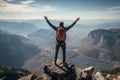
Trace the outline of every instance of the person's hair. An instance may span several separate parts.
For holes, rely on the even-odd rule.
[[[64,22],[60,22],[59,25],[62,26],[64,25]]]

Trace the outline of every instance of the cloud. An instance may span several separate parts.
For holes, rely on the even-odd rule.
[[[57,9],[51,7],[47,5],[31,6],[32,5],[28,5],[32,3],[36,0],[32,1],[34,0],[27,0],[25,1],[21,1],[21,4],[15,4],[9,3],[5,1],[0,1],[0,12],[13,13],[11,12],[16,13],[34,13],[37,12],[35,13],[39,12],[37,13],[41,12],[52,11]],[[9,0],[9,1],[10,1],[11,0]]]
[[[120,6],[113,6],[115,7],[111,7],[106,10],[112,11],[110,10],[120,10]]]
[[[52,12],[57,10],[55,9],[57,8],[54,8],[48,5],[40,5],[39,3],[39,5],[34,3],[35,0],[34,1],[32,0],[27,0],[20,2],[22,1],[16,2],[18,3],[12,4],[15,2],[7,2],[10,1],[14,1],[12,0],[5,0],[7,1],[3,0],[0,0],[0,18],[3,19],[34,19],[43,18],[44,14],[45,16],[47,12],[48,13],[52,11]]]
[[[25,5],[34,3],[35,2],[37,1],[35,0],[27,0],[25,1],[20,1],[21,4],[25,4]]]
[[[3,0],[9,2],[11,2],[16,0]]]
[[[39,0],[18,0],[20,1],[14,0],[0,0],[0,18],[3,19],[9,19],[7,18],[12,19],[36,19],[43,18],[43,16],[46,16],[44,15],[51,17],[53,19],[73,19],[79,16],[82,18],[80,19],[120,19],[120,15],[119,17],[120,11],[120,6],[117,6],[111,7],[105,10],[106,9],[102,10],[97,10],[97,11],[95,10],[91,11],[87,10],[82,12],[83,11],[77,10],[79,11],[74,11],[70,10],[72,11],[67,10],[69,11],[66,10],[62,7],[55,6],[58,8],[54,8],[48,5],[43,5],[39,3],[36,2]]]

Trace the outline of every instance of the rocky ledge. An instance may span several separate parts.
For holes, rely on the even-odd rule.
[[[44,66],[44,73],[45,73],[51,77],[52,79],[53,80],[76,80],[76,76],[75,67],[73,63],[71,62],[66,62],[66,66],[65,64],[64,66],[62,60],[59,59],[58,58],[57,63],[55,66],[54,61],[51,61]]]

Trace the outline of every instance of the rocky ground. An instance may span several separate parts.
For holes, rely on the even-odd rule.
[[[96,71],[96,68],[92,67],[94,66],[89,67],[82,69],[84,68],[76,68],[74,64],[71,62],[67,62],[66,66],[65,64],[64,66],[62,62],[60,59],[57,61],[57,65],[54,64],[54,61],[52,61],[48,62],[45,66],[44,64],[44,72],[38,71],[30,71],[21,69],[17,69],[9,67],[5,67],[1,66],[0,69],[0,80],[120,80],[120,67],[118,67],[113,69],[98,71]]]

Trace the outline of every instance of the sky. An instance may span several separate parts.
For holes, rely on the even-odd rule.
[[[120,19],[120,0],[0,0],[0,19],[43,19],[45,15],[46,16],[51,19],[56,19],[60,20],[64,19],[71,20],[76,18],[79,17],[84,20],[92,20],[113,19]]]

